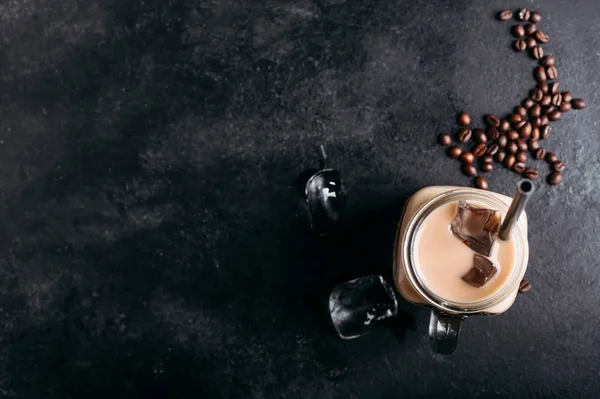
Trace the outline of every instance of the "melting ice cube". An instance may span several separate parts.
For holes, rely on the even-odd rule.
[[[500,226],[500,215],[498,211],[475,206],[461,200],[458,205],[456,214],[451,224],[451,230],[453,234],[476,252],[485,256],[489,256],[491,249]]]
[[[496,273],[497,269],[491,260],[485,257],[475,253],[473,261],[473,265],[469,272],[462,277],[464,281],[471,285],[479,288],[486,284]]]
[[[352,339],[368,333],[390,318],[397,315],[397,302],[393,291],[380,275],[372,275],[359,278],[337,285],[333,290],[329,299],[329,311],[335,328],[339,336],[344,339]]]

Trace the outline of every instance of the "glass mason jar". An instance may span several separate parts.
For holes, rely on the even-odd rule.
[[[527,237],[527,219],[524,211],[511,232],[516,244],[515,265],[509,277],[504,284],[489,296],[475,302],[453,302],[438,296],[424,284],[424,280],[415,266],[415,238],[421,226],[429,214],[439,207],[449,203],[464,200],[480,204],[491,209],[497,209],[504,217],[510,205],[511,198],[500,194],[477,189],[446,186],[434,186],[424,188],[413,195],[406,203],[397,231],[394,261],[394,280],[396,287],[404,299],[412,303],[432,308],[429,333],[433,349],[440,353],[452,353],[456,347],[461,323],[468,315],[498,315],[509,309],[517,296],[519,285],[526,271],[529,253]]]

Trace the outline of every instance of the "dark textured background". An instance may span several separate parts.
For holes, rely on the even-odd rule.
[[[497,1],[191,0],[99,1],[1,0],[0,9],[0,185],[2,230],[0,269],[0,398],[339,398],[482,397],[591,398],[600,396],[600,242],[600,162],[598,74],[600,67],[600,3],[596,1]],[[496,11],[523,5],[540,9],[544,17],[540,25],[552,38],[545,51],[557,56],[561,85],[589,102],[587,110],[566,114],[546,144],[569,164],[562,186],[542,186],[529,208],[531,256],[528,275],[535,287],[502,316],[468,319],[457,354],[447,358],[431,354],[427,338],[428,311],[402,303],[403,314],[392,326],[355,341],[338,340],[329,324],[323,301],[334,283],[369,273],[391,274],[391,245],[400,205],[414,191],[429,184],[471,184],[435,142],[437,133],[455,128],[456,111],[467,110],[477,122],[486,112],[505,114],[533,88],[533,60],[511,50],[510,24],[493,20]],[[312,237],[291,183],[303,169],[317,165],[319,144],[326,147],[332,165],[343,172],[350,202],[341,231],[324,240]],[[517,176],[500,169],[490,177],[491,189],[511,195]]]

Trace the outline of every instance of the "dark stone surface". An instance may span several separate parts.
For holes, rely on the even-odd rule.
[[[533,86],[531,58],[511,51],[510,25],[493,20],[496,11],[521,5],[513,2],[324,0],[277,1],[111,0],[93,1],[5,0],[0,2],[0,184],[2,231],[0,270],[0,396],[4,398],[341,398],[478,397],[591,398],[600,396],[600,273],[599,262],[600,188],[598,71],[600,66],[600,2],[545,0],[541,28],[551,36],[545,52],[557,55],[561,85],[589,102],[587,110],[567,113],[546,144],[569,165],[562,185],[555,188],[543,185],[529,209],[531,256],[528,274],[534,288],[502,316],[473,318],[466,323],[457,353],[449,358],[432,355],[427,344],[428,311],[402,303],[404,315],[392,326],[355,341],[339,341],[329,323],[323,301],[333,284],[373,272],[390,278],[393,234],[401,203],[416,189],[433,184],[470,184],[436,142],[437,133],[455,128],[456,112],[466,110],[478,121],[486,112],[507,113]],[[324,241],[312,237],[292,184],[301,170],[317,165],[320,144],[326,146],[332,165],[342,171],[350,200],[342,230]],[[491,189],[511,195],[517,176],[499,169],[490,178]]]

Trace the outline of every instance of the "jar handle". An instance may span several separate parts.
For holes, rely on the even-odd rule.
[[[452,315],[432,310],[431,314],[429,330],[429,335],[432,348],[433,351],[440,354],[450,354],[454,352],[457,346],[460,329],[462,321],[467,317],[463,315]]]

